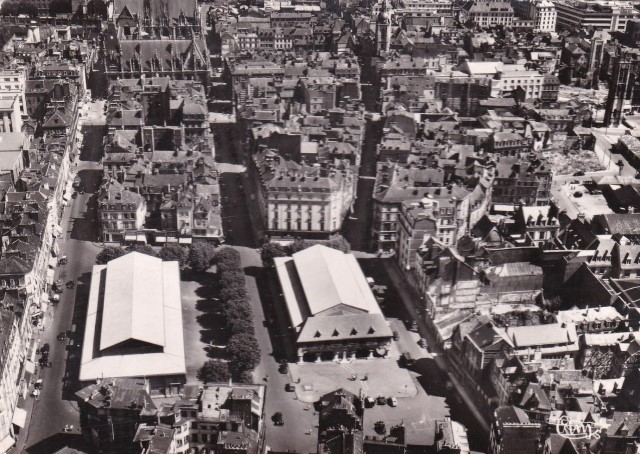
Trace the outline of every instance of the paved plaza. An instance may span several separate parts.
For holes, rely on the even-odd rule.
[[[388,397],[414,397],[417,393],[417,389],[407,369],[401,369],[395,359],[374,359],[372,360],[355,360],[349,363],[322,362],[318,363],[293,364],[289,365],[291,383],[295,385],[295,392],[298,399],[304,402],[310,403],[318,401],[320,397],[341,387],[355,394],[359,394],[361,390],[366,395],[375,397],[381,395]],[[357,376],[356,380],[349,380],[353,376]],[[367,381],[362,379],[368,377]]]

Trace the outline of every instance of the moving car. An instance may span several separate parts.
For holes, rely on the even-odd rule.
[[[389,406],[394,407],[396,407],[398,404],[398,402],[396,398],[394,397],[390,397],[388,401]]]
[[[65,332],[60,332],[62,333],[58,334],[57,339],[60,341],[66,340],[67,336]]]
[[[272,416],[272,420],[275,426],[280,426],[284,425],[283,415],[281,412],[277,412]]]

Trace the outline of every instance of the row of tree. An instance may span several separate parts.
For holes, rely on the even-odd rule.
[[[344,237],[338,235],[327,240],[314,240],[296,239],[288,245],[284,246],[280,243],[268,241],[264,243],[260,250],[262,262],[265,267],[273,267],[274,263],[274,258],[288,256],[317,244],[321,244],[328,247],[339,250],[346,253],[350,251],[350,245]]]
[[[124,248],[120,246],[106,246],[97,256],[95,261],[99,264],[105,264],[114,259],[122,256],[130,252],[137,252],[160,258],[164,261],[178,261],[181,269],[189,268],[193,271],[198,272],[204,272],[212,265],[216,253],[216,249],[212,244],[202,242],[193,244],[188,248],[176,243],[170,243],[165,245],[158,251],[148,245],[135,245],[128,248]]]
[[[223,316],[229,331],[229,337],[226,348],[226,352],[229,359],[229,363],[213,360],[207,361],[198,372],[198,378],[205,382],[227,381],[231,376],[237,381],[248,383],[252,382],[252,372],[260,361],[260,350],[255,335],[252,309],[247,291],[245,276],[242,268],[238,251],[228,247],[217,249],[214,259],[220,289],[219,296]]]

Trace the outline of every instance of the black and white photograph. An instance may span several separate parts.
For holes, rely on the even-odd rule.
[[[640,0],[0,0],[0,454],[640,454]]]

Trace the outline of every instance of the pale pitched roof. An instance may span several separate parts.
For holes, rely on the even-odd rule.
[[[25,142],[26,140],[25,135],[21,132],[5,132],[0,134],[0,151],[6,152],[7,151],[12,151],[19,150],[25,146]]]
[[[276,269],[292,323],[294,327],[300,326],[308,317],[324,313],[339,306],[344,306],[345,312],[358,313],[382,314],[379,307],[354,256],[320,245],[316,245],[294,254],[290,257],[275,258]]]
[[[344,304],[358,308],[365,312],[380,312],[378,306],[367,282],[354,256],[322,245],[316,245],[292,255],[311,313],[315,315],[339,304]]]
[[[352,339],[382,338],[392,337],[392,332],[383,316],[379,314],[359,314],[357,315],[329,316],[330,317],[309,317],[305,323],[297,340],[299,342],[315,342],[340,341]]]
[[[512,341],[515,348],[531,347],[549,345],[559,345],[571,343],[575,343],[577,340],[576,328],[574,324],[570,323],[563,326],[560,324],[553,324],[526,326],[511,327],[506,330],[506,334]]]
[[[90,381],[103,377],[129,377],[182,375],[186,373],[179,271],[178,262],[163,262],[159,259],[134,252],[112,261],[107,265],[96,265],[93,270],[82,353],[80,381]],[[134,338],[158,346],[153,353],[122,352],[104,349],[121,343]]]
[[[165,346],[164,330],[157,328],[163,325],[163,319],[164,313],[162,308],[164,306],[162,260],[145,254],[134,252],[108,262],[104,293],[104,304],[102,326],[100,341],[100,349],[104,350],[127,340],[133,339],[159,346]]]

